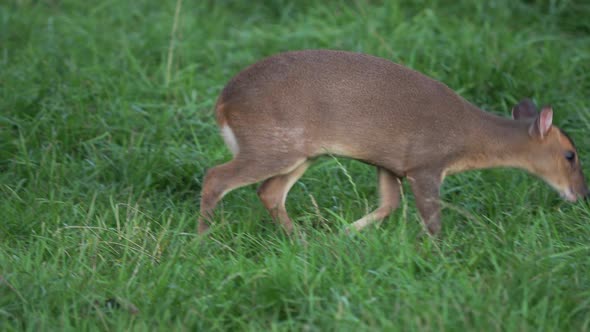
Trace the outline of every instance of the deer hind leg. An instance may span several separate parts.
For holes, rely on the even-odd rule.
[[[310,162],[304,162],[288,173],[275,176],[265,181],[258,189],[258,194],[265,207],[269,212],[271,216],[274,220],[279,221],[285,231],[289,234],[293,231],[293,224],[286,211],[285,202],[289,191],[296,182],[303,174],[309,166]]]
[[[390,214],[399,204],[401,189],[401,179],[396,176],[386,169],[378,167],[378,174],[380,202],[379,208],[353,223],[351,227],[358,231],[359,231],[371,224],[382,220]]]
[[[238,154],[235,159],[229,162],[210,169],[204,177],[201,196],[200,213],[198,224],[198,233],[203,233],[209,229],[209,223],[212,218],[214,208],[224,195],[233,190],[246,185],[252,184],[277,175],[290,173],[307,160],[301,157],[280,155],[281,156],[251,156],[241,159]]]

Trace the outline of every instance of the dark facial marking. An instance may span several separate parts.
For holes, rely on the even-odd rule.
[[[569,135],[561,129],[559,129],[559,132],[568,139],[573,148],[576,149],[575,145],[573,141]]]

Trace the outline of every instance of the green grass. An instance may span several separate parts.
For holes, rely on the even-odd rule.
[[[6,1],[0,6],[0,330],[260,330],[539,331],[590,331],[590,208],[584,203],[568,204],[541,181],[515,170],[492,170],[462,174],[447,179],[443,189],[444,206],[443,233],[439,242],[419,236],[421,228],[411,193],[406,186],[401,208],[382,224],[351,238],[340,233],[346,225],[377,205],[375,170],[359,162],[323,158],[294,187],[287,206],[304,237],[291,239],[283,235],[264,210],[251,186],[231,193],[223,201],[212,236],[202,239],[195,234],[201,180],[206,169],[231,158],[215,128],[212,107],[220,90],[232,75],[260,58],[280,51],[310,48],[326,48],[359,51],[391,59],[439,79],[482,108],[508,116],[512,105],[525,96],[555,107],[555,121],[574,137],[584,164],[590,164],[590,20],[590,7],[581,1],[330,1],[184,1],[175,21],[176,1]]]

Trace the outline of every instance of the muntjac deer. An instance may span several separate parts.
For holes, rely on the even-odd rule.
[[[208,230],[214,207],[224,195],[236,188],[262,181],[258,195],[273,218],[279,221],[288,233],[294,228],[285,208],[285,200],[290,189],[301,176],[315,157],[326,154],[348,157],[376,166],[378,173],[380,204],[376,210],[351,225],[358,230],[384,218],[399,205],[401,178],[408,178],[420,214],[429,233],[436,234],[441,230],[439,192],[441,184],[447,175],[468,170],[495,167],[513,167],[523,169],[543,179],[560,193],[563,198],[572,201],[590,195],[573,141],[552,123],[553,109],[544,106],[539,113],[531,100],[525,99],[512,109],[512,119],[503,118],[481,110],[458,95],[445,85],[410,69],[378,57],[341,51],[308,50],[283,53],[269,57],[243,70],[225,86],[216,104],[216,117],[222,136],[234,155],[233,160],[209,170],[203,180],[198,233]]]

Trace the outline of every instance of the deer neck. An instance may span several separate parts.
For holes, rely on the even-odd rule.
[[[528,154],[530,150],[530,138],[528,132],[528,128],[530,124],[525,121],[519,121],[494,115],[494,114],[477,109],[475,106],[470,106],[475,108],[468,132],[465,137],[462,151],[455,156],[445,171],[445,175],[470,170],[491,168],[498,167],[509,167],[530,170]]]

